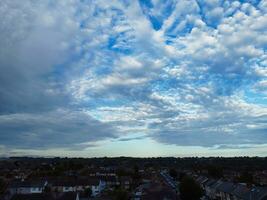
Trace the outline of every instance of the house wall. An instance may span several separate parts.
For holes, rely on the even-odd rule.
[[[34,187],[30,188],[30,193],[42,193],[44,188],[40,187]]]
[[[234,196],[233,195],[233,200],[243,200],[239,198],[240,197]]]
[[[210,194],[209,195],[211,196],[208,196],[212,199],[216,199],[217,194],[216,196],[216,190],[215,190],[211,188],[210,189]]]
[[[52,191],[57,192],[63,192],[63,186],[52,186]]]
[[[87,188],[91,188],[92,192],[92,195],[95,196],[101,192],[105,187],[105,183],[104,182],[100,182],[102,183],[99,183],[99,185],[93,186],[88,185],[86,186],[54,186],[52,187],[52,191],[64,192],[68,192],[83,191]]]
[[[18,188],[10,188],[9,190],[10,194],[26,194],[37,193],[41,193],[43,192],[43,188],[42,187],[38,188],[40,187],[22,187]]]
[[[205,187],[206,196],[211,197],[211,191],[210,187]]]
[[[63,186],[63,192],[72,192],[76,191],[75,188],[76,187],[68,186]]]
[[[86,187],[87,188],[90,186],[88,186],[76,186],[76,191],[84,191]]]
[[[31,192],[31,188],[29,187],[22,187],[18,188],[10,188],[9,190],[11,194],[30,194]]]
[[[95,196],[99,194],[100,192],[100,190],[99,185],[97,186],[92,186],[91,188],[93,197],[94,196]]]
[[[101,181],[100,179],[99,183],[99,187],[100,191],[104,190],[106,186],[107,185],[105,181]]]
[[[224,192],[220,192],[220,199],[223,200],[232,200],[229,194],[228,194]]]

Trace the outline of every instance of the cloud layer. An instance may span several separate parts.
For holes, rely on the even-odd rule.
[[[150,138],[160,143],[182,146],[223,147],[258,145],[267,144],[267,53],[267,1],[238,1],[218,0],[200,1],[196,0],[176,1],[153,0],[149,1],[93,1],[89,0],[45,1],[36,3],[31,1],[14,1],[2,0],[0,4],[0,42],[0,145],[9,148],[26,148],[30,149],[64,147],[72,149],[88,147],[96,142],[101,145],[102,140],[116,138],[120,141],[135,139]]]

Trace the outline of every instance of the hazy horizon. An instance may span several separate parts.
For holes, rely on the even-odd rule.
[[[17,156],[107,157],[129,156],[134,157],[158,157],[263,156],[267,154],[267,0],[244,0],[240,1],[222,0],[170,0],[166,1],[156,0],[113,0],[109,1],[77,0],[52,1],[46,0],[36,2],[28,0],[1,0],[0,6],[0,157]]]

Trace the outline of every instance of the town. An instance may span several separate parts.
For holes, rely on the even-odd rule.
[[[0,199],[5,200],[115,200],[195,200],[199,199],[204,200],[267,200],[267,158],[257,157],[246,157],[224,158],[217,157],[211,158],[177,158],[169,157],[165,158],[161,157],[157,158],[132,158],[128,157],[106,158],[60,158],[58,157],[51,158],[10,157],[0,159]]]

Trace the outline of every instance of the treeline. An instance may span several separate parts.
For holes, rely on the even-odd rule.
[[[122,167],[137,166],[141,169],[144,169],[152,167],[156,169],[164,167],[169,168],[174,168],[184,170],[195,170],[195,171],[208,169],[212,171],[211,167],[219,169],[227,170],[242,171],[246,171],[267,170],[267,157],[233,157],[229,158],[221,157],[212,157],[208,158],[204,157],[177,158],[171,157],[140,158],[124,157],[117,157],[111,158],[107,157],[97,158],[35,158],[21,157],[23,158],[15,157],[2,161],[0,161],[0,169],[8,166],[14,168],[22,168],[33,169],[42,167],[46,168],[50,166],[56,167],[60,169],[61,172],[62,169],[77,170],[83,168],[84,166],[107,167]],[[215,173],[217,173],[215,169]]]

